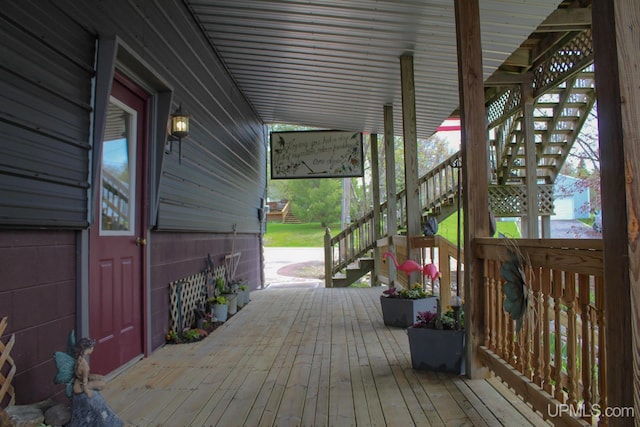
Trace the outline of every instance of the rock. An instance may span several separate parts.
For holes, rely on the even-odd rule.
[[[12,421],[14,427],[39,427],[44,421],[44,416],[42,412],[39,408],[29,405],[19,405],[17,406],[8,406],[5,411]]]
[[[10,418],[8,414],[0,407],[0,427],[12,427],[13,423]]]
[[[67,405],[62,404],[58,404],[49,408],[44,412],[45,424],[53,426],[65,426],[70,421],[71,417],[71,408]]]
[[[71,419],[67,427],[84,427],[88,426],[97,427],[120,427],[124,424],[109,406],[98,391],[93,391],[91,399],[85,393],[73,394],[71,405]]]

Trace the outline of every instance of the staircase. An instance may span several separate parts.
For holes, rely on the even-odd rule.
[[[562,80],[560,75],[544,74],[544,67],[540,67],[541,75],[536,75],[538,91],[535,95],[533,124],[536,150],[539,215],[553,215],[553,184],[595,102],[595,88],[594,71],[590,56],[586,57],[578,71],[569,69],[572,74]],[[520,87],[512,86],[496,94],[488,104],[490,159],[492,173],[489,191],[490,208],[496,217],[526,216],[526,169]],[[373,224],[373,209],[332,238],[328,229],[325,238],[325,277],[329,278],[327,286],[346,287],[374,268],[369,261],[375,245],[373,229],[379,226],[381,238],[388,237],[387,224]],[[419,179],[419,197],[422,215],[435,215],[439,223],[457,210],[457,170],[452,166],[462,155],[458,152],[437,166]],[[397,193],[398,229],[406,227],[406,191]],[[382,219],[388,206],[385,201],[378,209]],[[550,62],[558,63],[559,58],[550,58]],[[584,44],[580,39],[573,43]],[[364,257],[365,263],[357,262]],[[350,267],[358,272],[349,272]]]
[[[348,287],[373,270],[376,261],[372,258],[359,258],[353,263],[347,266],[343,273],[338,273],[332,278],[333,287]]]
[[[301,224],[301,221],[297,219],[297,218],[291,211],[287,211],[283,218],[283,223],[286,224]]]

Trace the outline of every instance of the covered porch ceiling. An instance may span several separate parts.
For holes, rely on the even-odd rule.
[[[430,137],[445,119],[455,114],[458,106],[458,80],[454,0],[326,0],[322,1],[254,0],[184,0],[244,94],[264,123],[288,123],[320,128],[383,133],[383,105],[394,105],[395,135],[402,134],[400,65],[399,56],[407,54],[414,56],[414,66],[418,138]],[[484,80],[499,75],[516,76],[530,69],[531,65],[572,31],[589,24],[590,11],[583,8],[591,2],[582,0],[480,0]]]

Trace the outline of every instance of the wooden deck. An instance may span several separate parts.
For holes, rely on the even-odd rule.
[[[110,380],[102,395],[127,424],[137,426],[379,426],[486,426],[549,425],[496,380],[470,380],[456,376],[412,370],[406,330],[383,326],[379,302],[380,288],[354,288],[334,289],[300,287],[296,288],[276,288],[252,292],[252,302],[200,343],[165,346]]]

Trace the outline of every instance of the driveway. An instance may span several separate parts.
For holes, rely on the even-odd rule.
[[[573,238],[596,239],[602,239],[602,234],[593,230],[592,228],[578,220],[551,220],[551,238]]]
[[[291,287],[325,287],[324,274],[324,248],[320,247],[284,247],[264,247],[265,265],[265,284],[268,288]]]

